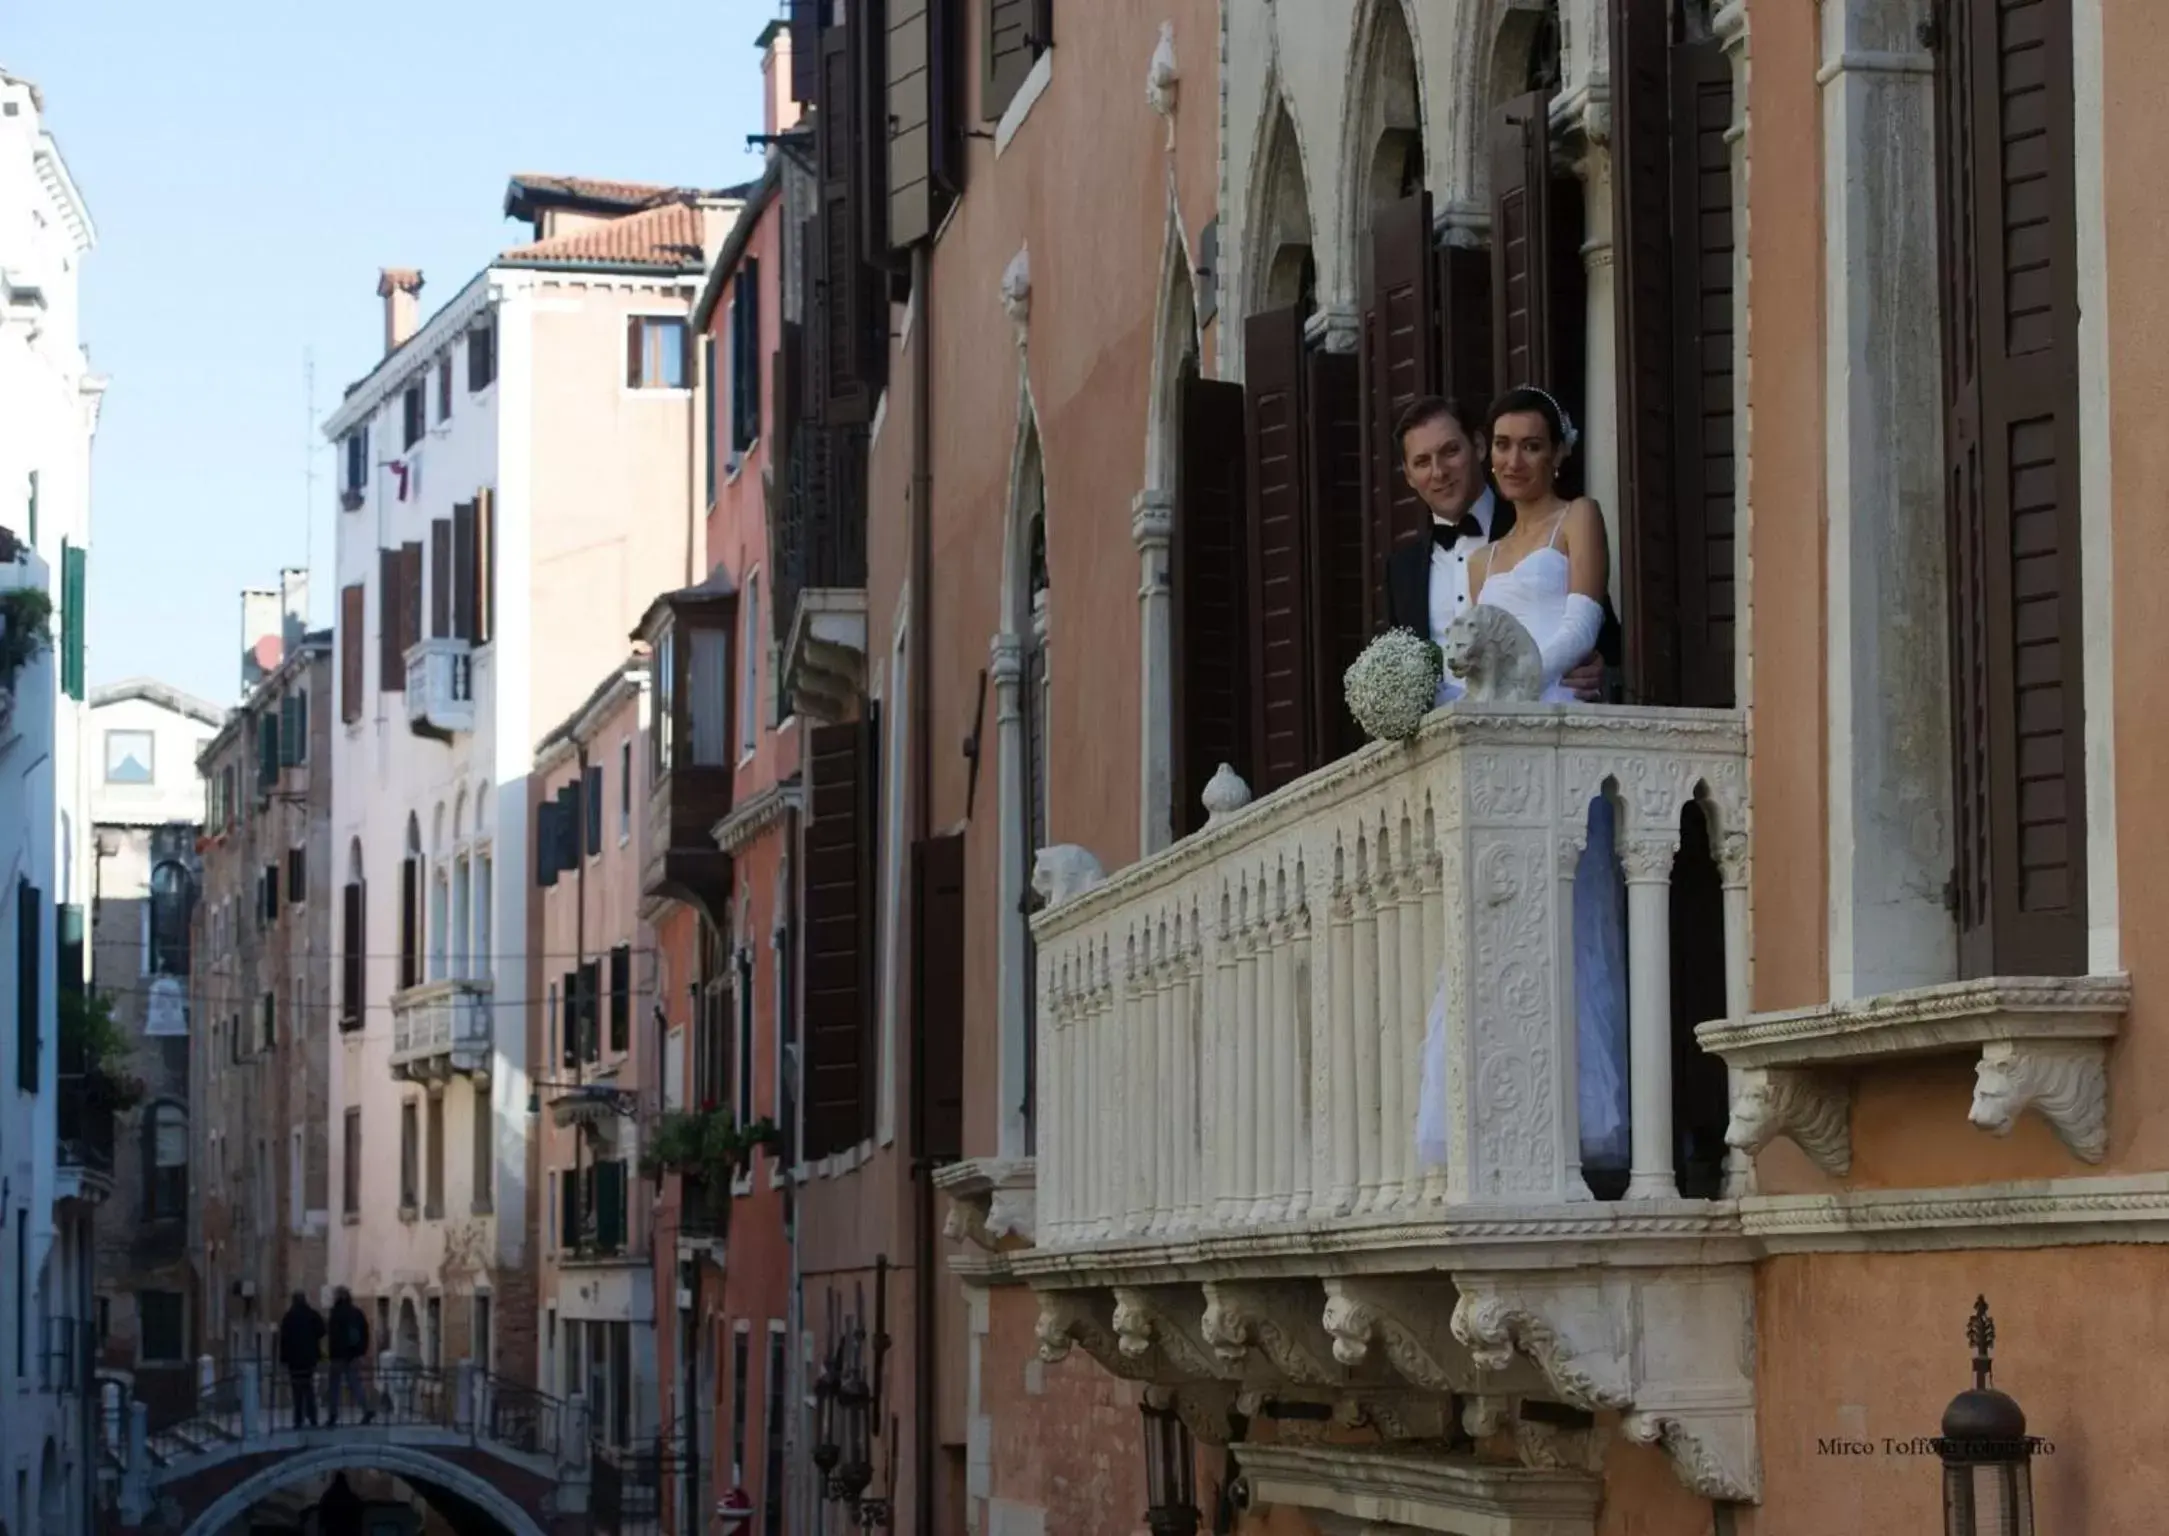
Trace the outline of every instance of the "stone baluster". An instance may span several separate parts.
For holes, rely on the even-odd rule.
[[[1579,1011],[1575,975],[1575,908],[1577,879],[1587,837],[1585,819],[1577,828],[1571,808],[1556,845],[1557,903],[1553,927],[1553,965],[1555,981],[1555,1016],[1558,1042],[1556,1092],[1561,1109],[1562,1148],[1565,1160],[1564,1191],[1570,1202],[1594,1199],[1583,1173],[1580,1143]]]
[[[1241,925],[1238,936],[1233,1070],[1236,1098],[1234,1147],[1235,1161],[1230,1220],[1249,1221],[1258,1192],[1257,1129],[1262,1110],[1256,1093],[1260,1036],[1259,931],[1249,908],[1250,896],[1246,888],[1238,908]]]
[[[1199,1093],[1199,1050],[1193,999],[1194,924],[1186,930],[1178,912],[1168,994],[1169,1029],[1173,1043],[1173,1070],[1171,1074],[1172,1116],[1175,1127],[1173,1226],[1186,1230],[1195,1226],[1198,1218],[1199,1164],[1204,1134],[1204,1104]]]
[[[1125,1230],[1142,1234],[1149,1224],[1155,1168],[1154,1124],[1151,1101],[1155,1043],[1151,1028],[1152,955],[1149,936],[1131,935],[1122,998],[1124,1038],[1127,1050],[1126,1089],[1122,1100],[1128,1124],[1124,1150],[1131,1164]]]
[[[1293,915],[1290,947],[1291,1055],[1289,1066],[1288,1108],[1290,1130],[1292,1177],[1287,1215],[1297,1220],[1310,1212],[1313,1190],[1313,1148],[1318,1138],[1316,1099],[1313,1092],[1313,1065],[1318,1046],[1317,968],[1309,904],[1306,898]]]
[[[1035,1013],[1040,1084],[1036,1126],[1036,1200],[1041,1229],[1052,1236],[1061,1230],[1063,1221],[1059,1184],[1068,1162],[1062,1138],[1068,1121],[1066,1099],[1075,1092],[1075,1080],[1063,1061],[1059,1021],[1064,998],[1051,979],[1059,975],[1059,967],[1043,952],[1038,957],[1040,973],[1032,982],[1039,1000]]]
[[[1401,913],[1398,881],[1388,840],[1382,835],[1375,846],[1374,890],[1376,914],[1375,962],[1378,976],[1378,1009],[1373,1031],[1379,1043],[1377,1106],[1380,1151],[1378,1209],[1393,1209],[1402,1202],[1406,1172],[1414,1162],[1414,1123],[1401,1118],[1406,1028],[1401,969]]]
[[[1380,1070],[1380,1020],[1377,933],[1377,894],[1359,842],[1357,856],[1357,885],[1353,897],[1352,966],[1353,1006],[1349,1022],[1354,1054],[1354,1107],[1357,1137],[1357,1196],[1353,1211],[1361,1214],[1377,1207],[1381,1180],[1381,1156],[1379,1106]]]
[[[1281,1219],[1290,1213],[1289,1196],[1293,1186],[1293,1154],[1295,1130],[1293,1122],[1294,1020],[1293,917],[1282,889],[1269,931],[1271,995],[1262,1084],[1264,1091],[1259,1141],[1262,1199],[1254,1215],[1261,1220]]]
[[[1121,1045],[1117,1021],[1117,1001],[1108,953],[1095,944],[1088,955],[1091,979],[1088,1034],[1092,1063],[1089,1078],[1092,1093],[1091,1122],[1093,1142],[1094,1196],[1092,1208],[1094,1234],[1107,1237],[1118,1230],[1122,1159],[1116,1143],[1119,1137]]]
[[[1425,972],[1424,893],[1421,872],[1404,823],[1397,868],[1402,1032],[1402,1068],[1398,1090],[1398,1116],[1406,1163],[1399,1205],[1412,1208],[1422,1202],[1427,1173],[1414,1145],[1420,1102],[1425,1037],[1436,972]]]
[[[1257,1001],[1249,1042],[1251,1066],[1251,1114],[1246,1123],[1252,1147],[1253,1179],[1246,1219],[1253,1224],[1272,1218],[1275,1192],[1275,1150],[1285,1128],[1274,1125],[1275,1085],[1280,997],[1281,919],[1261,885],[1259,889],[1259,913],[1254,928],[1258,946],[1255,960]]]
[[[216,1362],[210,1354],[203,1354],[197,1358],[197,1393],[199,1410],[209,1412],[214,1395],[217,1381]]]
[[[1178,932],[1165,922],[1159,927],[1151,1013],[1157,1063],[1150,1089],[1156,1107],[1155,1123],[1157,1174],[1152,1220],[1153,1230],[1164,1232],[1173,1227],[1179,1206],[1179,1174],[1176,1163],[1178,1143],[1188,1112],[1177,1091],[1178,1076],[1173,1007],[1176,963],[1173,948]]]
[[[1352,891],[1340,886],[1332,894],[1327,945],[1329,984],[1327,1019],[1328,1062],[1326,1119],[1330,1134],[1320,1140],[1329,1143],[1330,1175],[1322,1202],[1324,1214],[1345,1215],[1355,1208],[1359,1176],[1358,1147],[1358,1065],[1356,1052],[1354,911]]]
[[[1673,1146],[1669,913],[1670,881],[1677,845],[1676,834],[1622,838],[1621,859],[1628,888],[1632,1157],[1628,1199],[1677,1198]]]
[[[1234,1204],[1238,1178],[1237,1082],[1241,1058],[1237,1047],[1241,994],[1238,915],[1224,894],[1212,959],[1214,981],[1205,1017],[1213,1042],[1212,1076],[1216,1107],[1211,1176],[1214,1199],[1213,1224],[1227,1226],[1234,1218]]]
[[[1716,852],[1722,879],[1727,1019],[1742,1023],[1750,1010],[1748,840],[1743,831],[1726,831],[1718,836]],[[1754,1192],[1753,1157],[1743,1149],[1727,1146],[1722,1193],[1733,1198]],[[1728,1066],[1728,1102],[1738,1102],[1740,1068]]]
[[[1445,918],[1444,913],[1443,862],[1433,834],[1427,833],[1425,847],[1421,852],[1422,902],[1421,906],[1422,944],[1422,975],[1428,988],[1444,988]],[[1436,1166],[1425,1170],[1421,1197],[1428,1204],[1443,1203],[1447,1194],[1446,1169]],[[1415,1077],[1419,1112],[1421,1108],[1422,1073],[1420,1057]],[[1449,1051],[1454,1020],[1448,1017]],[[1442,1080],[1436,1087],[1442,1095],[1446,1087]],[[1428,1011],[1423,1025],[1428,1033]]]

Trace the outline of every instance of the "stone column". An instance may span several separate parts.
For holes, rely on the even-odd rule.
[[[240,1433],[244,1443],[257,1439],[265,1430],[262,1418],[261,1386],[258,1362],[252,1359],[240,1363],[238,1369],[238,1390],[240,1414]]]
[[[1553,938],[1553,957],[1558,1047],[1557,1103],[1561,1106],[1565,1196],[1570,1202],[1594,1199],[1584,1176],[1580,1146],[1579,1014],[1575,962],[1575,893],[1587,837],[1563,832],[1555,846],[1557,888]]]
[[[1917,37],[1921,7],[1884,0],[1825,0],[1821,67],[1825,232],[1828,725],[1829,729],[1830,996],[1842,1000],[1950,980],[1956,968],[1955,925],[1943,899],[1953,860],[1940,333],[1937,270],[1934,64]]]
[[[1144,490],[1133,499],[1131,533],[1140,561],[1140,857],[1150,857],[1172,843],[1173,728],[1170,557],[1175,497],[1167,490]]]
[[[1618,592],[1621,555],[1618,447],[1619,372],[1613,227],[1613,173],[1608,108],[1591,107],[1584,115],[1582,150],[1574,165],[1584,190],[1584,238],[1581,250],[1585,275],[1585,336],[1586,372],[1579,444],[1575,455],[1581,464],[1584,493],[1596,501],[1604,514],[1610,560],[1609,587]]]
[[[1675,838],[1645,836],[1620,840],[1620,854],[1628,890],[1628,928],[1630,995],[1631,1170],[1627,1199],[1676,1199],[1673,1144],[1669,903],[1671,873],[1677,846]]]
[[[1023,647],[1020,637],[1004,631],[992,641],[989,672],[994,685],[996,714],[997,806],[1000,858],[998,954],[998,1077],[999,1083],[998,1152],[1006,1159],[1025,1155],[1025,1123],[1022,1108],[1026,1085],[1023,1024],[1028,1012],[1027,989],[1034,984],[1026,963],[1026,935],[1019,914],[1031,877],[1025,827],[1025,750],[1022,707]]]
[[[1716,854],[1722,880],[1727,1020],[1742,1023],[1750,1011],[1749,927],[1750,905],[1748,842],[1745,832],[1734,830],[1719,834]],[[1753,1192],[1753,1158],[1743,1149],[1727,1146],[1722,1193],[1729,1198]],[[1728,1066],[1728,1104],[1737,1100],[1740,1089],[1740,1068]]]

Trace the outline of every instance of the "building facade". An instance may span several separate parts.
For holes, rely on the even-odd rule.
[[[506,213],[529,221],[532,239],[494,260],[425,323],[418,323],[419,273],[387,270],[381,283],[387,355],[325,424],[344,461],[338,543],[339,716],[333,735],[333,873],[342,907],[333,943],[339,1036],[331,1048],[332,1173],[339,1214],[331,1235],[329,1274],[374,1310],[383,1345],[432,1364],[467,1358],[522,1376],[538,1361],[537,1248],[543,1213],[527,1119],[528,1017],[545,965],[532,902],[533,752],[543,724],[566,717],[591,679],[624,654],[625,637],[655,591],[690,578],[696,531],[687,519],[688,316],[703,264],[731,204],[705,194],[556,177],[517,177],[508,191]],[[406,1174],[442,1169],[442,1187]]]
[[[298,633],[289,648],[275,622],[243,660],[257,680],[198,759],[208,798],[196,932],[191,1137],[196,1174],[192,1245],[202,1284],[200,1350],[228,1362],[275,1360],[276,1327],[295,1291],[326,1304],[329,1229],[328,1060],[332,1035],[331,747],[333,738],[333,646],[330,632]]]
[[[196,954],[191,922],[201,913],[202,871],[199,849],[207,803],[196,757],[223,721],[218,708],[164,684],[138,679],[94,689],[87,714],[96,779],[91,798],[95,861],[90,921],[91,999],[120,1047],[110,1070],[130,1081],[132,1103],[118,1116],[114,1192],[96,1214],[95,1321],[100,1366],[127,1374],[138,1396],[164,1410],[184,1403],[193,1389],[202,1276],[189,1240],[198,1165],[191,1148],[192,1106],[191,1019],[202,1016],[191,996]]]
[[[108,1113],[77,1113],[89,1067],[82,1034],[89,962],[85,928],[91,885],[84,718],[91,447],[105,380],[91,371],[78,326],[83,263],[96,242],[92,220],[48,124],[43,93],[31,81],[0,73],[0,407],[9,423],[0,454],[0,604],[8,637],[0,642],[0,775],[0,857],[13,872],[0,896],[11,1074],[0,1116],[0,1164],[7,1182],[0,1299],[11,1382],[0,1417],[7,1449],[0,1461],[0,1517],[14,1530],[86,1531],[94,1501],[95,1451],[91,1361],[93,1223],[96,1207],[111,1191],[113,1140]]]

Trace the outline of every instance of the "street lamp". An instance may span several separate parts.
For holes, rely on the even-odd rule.
[[[812,1458],[821,1476],[821,1492],[824,1500],[837,1497],[835,1473],[840,1457],[837,1422],[837,1403],[840,1387],[833,1358],[824,1367],[814,1385],[815,1407],[815,1431]]]
[[[1176,1411],[1172,1391],[1148,1387],[1141,1403],[1148,1503],[1145,1523],[1154,1536],[1196,1536],[1200,1521],[1195,1502],[1193,1438]]]
[[[1973,1351],[1974,1387],[1954,1398],[1945,1412],[1937,1448],[1944,1466],[1944,1530],[1947,1536],[2034,1536],[2029,1464],[2034,1442],[2027,1436],[2025,1415],[2014,1399],[1990,1385],[1995,1328],[1984,1297],[1978,1297],[1967,1327],[1967,1340]]]
[[[840,1459],[837,1483],[842,1499],[856,1508],[873,1477],[870,1425],[872,1396],[857,1358],[856,1337],[847,1358],[837,1397]]]

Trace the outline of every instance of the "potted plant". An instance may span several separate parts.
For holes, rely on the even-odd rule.
[[[776,1146],[781,1138],[775,1124],[764,1117],[741,1127],[733,1115],[711,1103],[698,1112],[671,1111],[661,1115],[645,1139],[640,1161],[643,1175],[652,1179],[673,1171],[685,1176],[688,1198],[697,1184],[704,1200],[712,1231],[720,1235],[728,1229],[733,1180],[750,1166],[757,1149]]]
[[[110,995],[95,990],[63,988],[58,999],[60,1060],[79,1069],[86,1103],[94,1108],[115,1113],[128,1111],[143,1102],[146,1090],[142,1081],[124,1070],[130,1046],[122,1027],[114,1020]]]
[[[0,728],[4,728],[12,714],[16,675],[24,665],[44,652],[51,643],[50,622],[53,603],[47,593],[36,588],[18,588],[0,592]]]

